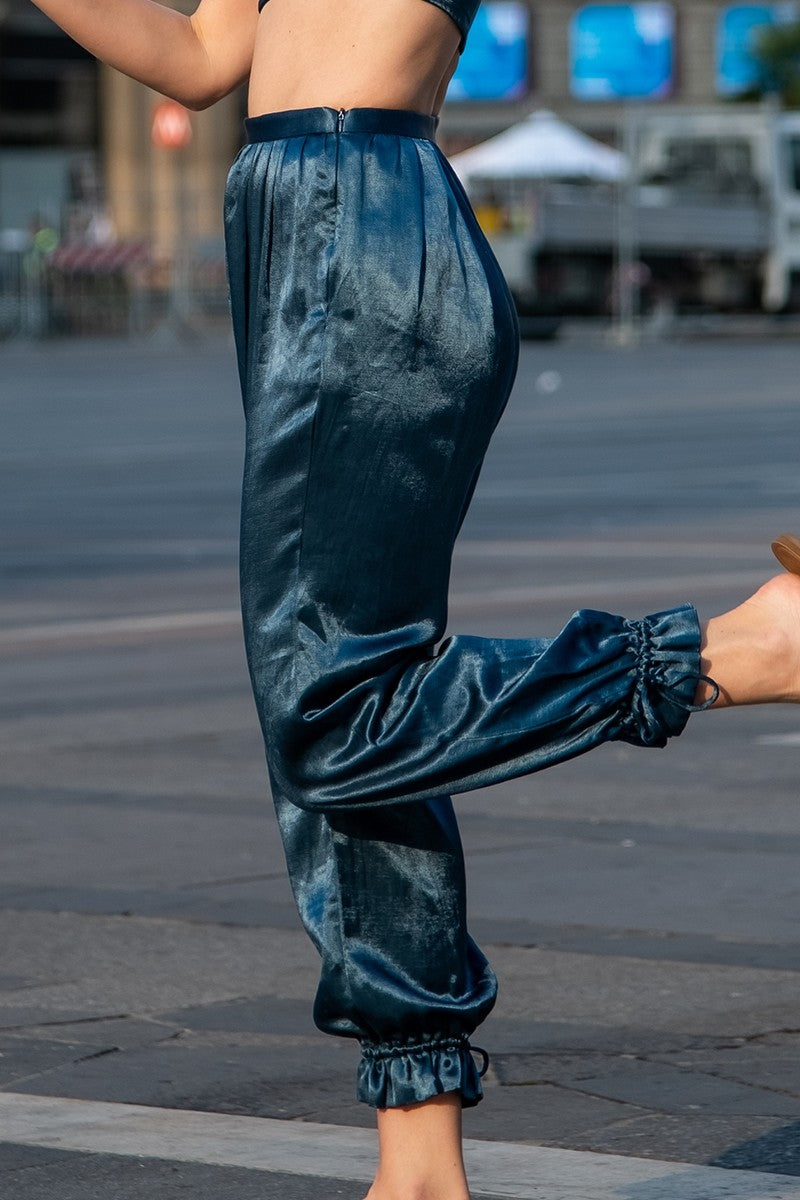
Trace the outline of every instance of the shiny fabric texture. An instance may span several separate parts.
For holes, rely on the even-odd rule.
[[[430,116],[395,111],[311,109],[250,118],[247,144],[231,167],[224,203],[233,320],[246,421],[241,538],[241,585],[246,648],[289,872],[301,917],[323,960],[314,1013],[319,1028],[361,1040],[358,1096],[379,1108],[406,1105],[445,1091],[460,1091],[464,1105],[478,1102],[482,1089],[467,1040],[495,1003],[496,981],[484,957],[467,934],[463,857],[450,794],[535,771],[613,739],[657,747],[685,727],[699,674],[699,627],[690,605],[634,621],[593,610],[576,613],[555,639],[506,640],[457,635],[444,639],[451,553],[493,430],[507,400],[517,365],[518,327],[510,294],[455,175],[433,141]]]

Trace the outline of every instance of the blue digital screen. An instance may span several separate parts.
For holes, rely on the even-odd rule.
[[[601,100],[623,98],[657,98],[669,95],[673,87],[675,18],[672,5],[658,0],[629,4],[593,4],[582,7],[574,14],[570,29],[571,72],[570,83],[572,95],[583,100]]]
[[[764,75],[752,51],[760,30],[767,26],[796,19],[797,12],[795,4],[774,4],[770,5],[734,5],[723,10],[718,19],[716,54],[716,86],[718,94],[733,95],[744,92],[764,82]]]
[[[480,5],[456,70],[450,82],[446,95],[447,101],[478,100],[511,100],[524,95],[528,88],[528,51],[529,17],[527,6],[518,0],[488,0]]]

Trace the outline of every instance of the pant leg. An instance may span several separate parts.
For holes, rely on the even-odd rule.
[[[478,1102],[482,1088],[467,1039],[494,1005],[497,984],[485,958],[466,932],[463,854],[449,797],[357,814],[308,812],[290,802],[273,774],[273,794],[291,881],[301,918],[322,958],[322,971],[313,1017],[321,1029],[361,1040],[358,1098],[379,1108],[410,1104],[449,1090],[459,1092],[465,1105]],[[304,391],[305,381],[319,382],[314,363],[325,334],[321,314],[328,294],[329,240],[334,233],[336,199],[330,140],[307,144],[295,138],[291,144],[247,147],[233,166],[226,195],[226,224],[234,327],[247,422],[246,464],[243,496],[241,578],[248,660],[266,742],[270,747],[274,694],[284,686],[296,652],[295,618],[297,565],[314,410]],[[316,200],[312,218],[301,202],[311,194]],[[448,564],[444,562],[438,578],[446,590]]]
[[[700,668],[697,614],[689,606],[637,620],[582,610],[553,641],[444,637],[451,553],[466,504],[515,374],[518,347],[516,321],[507,288],[452,174],[433,143],[395,136],[290,139],[256,155],[233,224],[258,242],[247,272],[246,398],[248,434],[242,549],[243,593],[251,668],[273,773],[279,791],[300,807],[327,810],[427,799],[494,783],[550,765],[612,739],[659,746],[684,727]]]
[[[322,958],[321,977],[314,1009],[315,1024],[328,1033],[359,1038],[362,1050],[357,1083],[358,1099],[375,1107],[396,1107],[415,1103],[444,1092],[460,1092],[464,1106],[476,1104],[483,1094],[468,1038],[490,1011],[496,998],[497,982],[483,954],[467,935],[463,855],[450,799],[384,807],[369,812],[313,813],[301,810],[276,793],[276,808],[299,913]]]
[[[302,918],[323,956],[323,974],[314,1014],[322,1028],[359,1037],[363,1048],[360,1095],[374,1104],[398,1105],[452,1089],[472,1103],[480,1091],[465,1041],[494,1001],[494,979],[466,932],[463,913],[463,863],[447,792],[488,783],[545,765],[614,736],[658,744],[683,725],[697,670],[697,626],[690,609],[632,623],[606,614],[579,614],[553,642],[456,638],[442,644],[452,546],[491,434],[508,396],[516,367],[517,331],[510,296],[462,195],[433,143],[393,137],[317,135],[247,147],[232,169],[225,203],[234,323],[247,424],[242,516],[241,581],[248,659],[292,881]]]

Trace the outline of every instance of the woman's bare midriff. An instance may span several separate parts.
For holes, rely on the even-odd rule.
[[[399,108],[435,114],[441,106],[448,81],[457,63],[460,34],[448,14],[424,0],[268,0],[259,19],[250,81],[248,106],[250,115],[323,105],[337,109],[359,107]]]

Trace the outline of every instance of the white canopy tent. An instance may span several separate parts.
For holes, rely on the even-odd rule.
[[[509,284],[522,296],[530,285],[532,251],[548,222],[541,215],[548,196],[555,193],[555,202],[574,213],[576,205],[592,203],[585,185],[611,185],[616,213],[615,268],[619,286],[614,306],[620,341],[632,342],[634,335],[633,265],[638,257],[632,213],[632,189],[634,185],[631,157],[591,138],[547,110],[538,110],[498,135],[450,159],[451,165],[469,192],[484,230],[489,234],[492,247]],[[626,149],[632,138],[626,136]]]
[[[465,184],[481,181],[522,181],[543,180],[620,182],[627,174],[628,161],[623,154],[585,135],[547,110],[538,110],[500,134],[451,158],[451,165]]]

